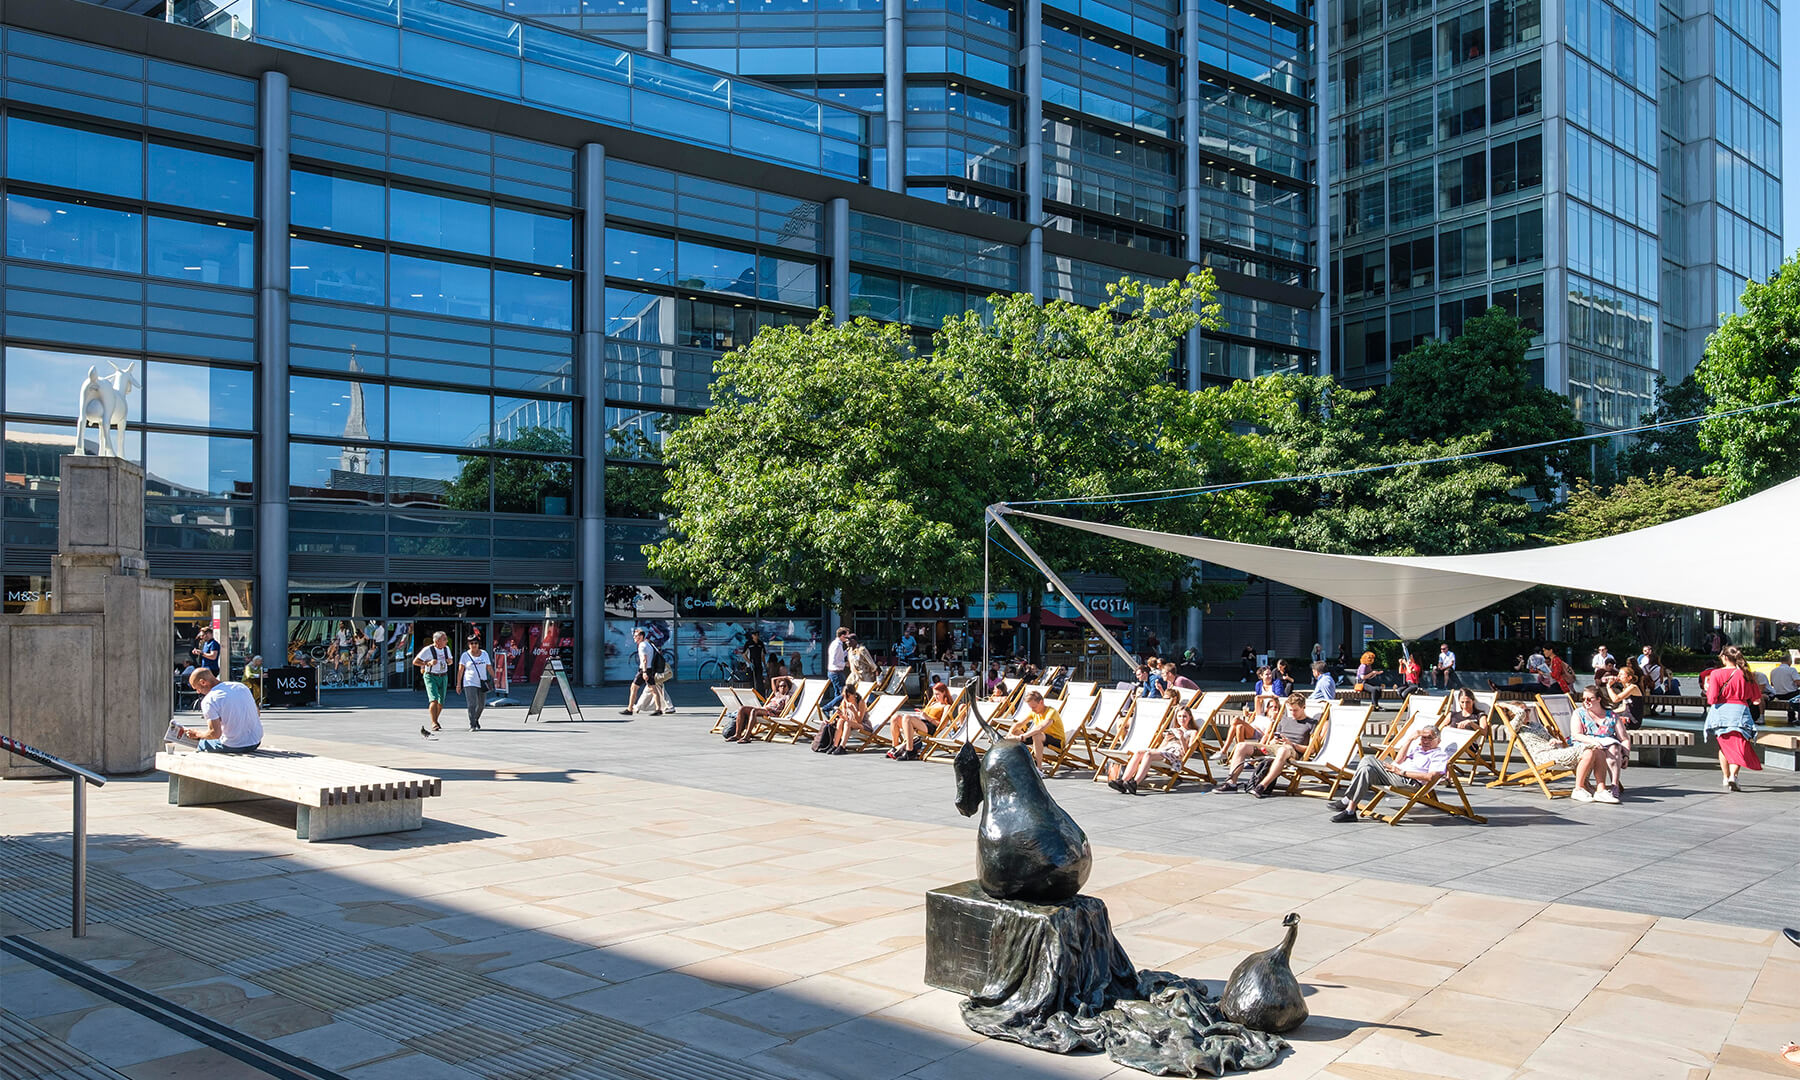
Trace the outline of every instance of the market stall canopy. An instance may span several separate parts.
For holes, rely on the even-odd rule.
[[[1537,584],[1626,596],[1785,622],[1800,622],[1800,576],[1793,537],[1800,534],[1800,478],[1722,507],[1630,533],[1579,543],[1489,554],[1441,557],[1387,557],[1325,554],[1150,531],[1008,509],[1003,512],[1126,540],[1272,579],[1342,604],[1383,622],[1403,638],[1417,638]]]

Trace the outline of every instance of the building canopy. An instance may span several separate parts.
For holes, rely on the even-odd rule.
[[[1611,537],[1577,543],[1479,555],[1432,557],[1388,557],[1327,554],[1143,530],[1008,509],[1007,513],[1142,544],[1268,578],[1339,603],[1379,620],[1404,638],[1417,638],[1537,584],[1619,595],[1785,622],[1800,622],[1800,545],[1800,478],[1730,504],[1686,518]]]

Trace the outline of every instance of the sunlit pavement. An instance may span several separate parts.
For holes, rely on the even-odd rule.
[[[625,718],[590,703],[585,722],[522,723],[524,709],[490,711],[475,734],[451,711],[437,741],[418,736],[423,709],[377,694],[331,710],[269,714],[269,744],[441,775],[420,832],[307,845],[293,838],[293,808],[272,802],[172,808],[161,776],[116,780],[90,798],[91,936],[73,941],[67,928],[67,784],[0,783],[2,927],[297,1057],[354,1077],[777,1077],[918,1078],[1139,1075],[1093,1055],[1062,1058],[977,1039],[960,1023],[955,996],[923,986],[922,892],[972,875],[971,825],[954,813],[947,765],[814,755],[787,745],[730,746],[706,733],[714,712],[693,707],[704,689],[678,690],[679,715]],[[1800,919],[1800,781],[1768,770],[1728,796],[1700,760],[1681,769],[1630,769],[1626,804],[1613,808],[1473,789],[1487,827],[1420,816],[1401,826],[1329,824],[1319,799],[1250,799],[1186,789],[1131,800],[1077,775],[1051,785],[1098,845],[1090,891],[1105,899],[1136,963],[1220,981],[1244,953],[1273,944],[1288,910],[1303,916],[1296,961],[1313,1015],[1271,1077],[1740,1077],[1800,1075],[1773,1053],[1800,1031],[1800,954],[1775,928]],[[224,1047],[189,1037],[15,955],[0,956],[0,1074],[202,1078],[266,1075]]]

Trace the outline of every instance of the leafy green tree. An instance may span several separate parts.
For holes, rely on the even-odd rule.
[[[1643,433],[1616,459],[1620,476],[1656,477],[1669,470],[1698,477],[1715,458],[1701,448],[1698,424],[1685,425]],[[1679,383],[1671,384],[1659,374],[1655,384],[1656,408],[1640,417],[1640,424],[1656,424],[1706,415],[1711,405],[1711,399],[1692,374]]]
[[[1727,317],[1707,341],[1705,354],[1695,374],[1698,385],[1712,400],[1709,418],[1700,425],[1699,440],[1702,449],[1718,459],[1708,465],[1709,473],[1726,478],[1724,497],[1731,502],[1800,474],[1800,404],[1729,416],[1719,414],[1750,406],[1800,397],[1800,253],[1794,254],[1767,283],[1748,282],[1742,298],[1743,312]]]
[[[1604,490],[1579,479],[1570,490],[1564,506],[1549,518],[1550,529],[1542,538],[1551,543],[1571,543],[1608,537],[1682,518],[1721,506],[1726,482],[1723,477],[1696,477],[1671,470],[1649,477],[1630,476]],[[1677,607],[1620,595],[1586,594],[1590,605],[1605,619],[1637,641],[1659,647],[1665,642]]]
[[[706,586],[725,601],[755,607],[838,591],[846,604],[882,602],[899,586],[972,594],[982,582],[982,511],[991,503],[1187,487],[1242,471],[1248,437],[1236,429],[1236,403],[1176,389],[1166,380],[1171,358],[1189,327],[1218,325],[1210,274],[1160,286],[1122,282],[1097,310],[1060,302],[1040,306],[1025,296],[994,296],[988,318],[972,313],[947,319],[926,355],[914,348],[909,331],[860,319],[839,327],[823,317],[806,328],[771,328],[717,364],[714,409],[687,422],[667,443],[672,536],[648,550],[651,569],[678,584]],[[1195,585],[1186,559],[1016,517],[1012,521],[1058,570],[1117,573],[1138,594],[1174,599]],[[1210,499],[1040,507],[1044,510],[1153,528],[1243,536],[1262,529],[1260,493]],[[1042,575],[996,553],[995,588],[1019,588],[1035,617],[1043,586]]]
[[[1269,517],[1270,526],[1283,541],[1306,550],[1373,555],[1440,555],[1504,549],[1517,546],[1530,511],[1525,502],[1510,493],[1524,478],[1496,459],[1477,459],[1303,480],[1279,485]],[[1247,385],[1255,398],[1247,418],[1257,421],[1278,456],[1275,476],[1310,476],[1467,453],[1489,446],[1486,432],[1442,442],[1390,438],[1390,423],[1375,403],[1379,392],[1344,390],[1325,377],[1267,376]]]
[[[1484,314],[1468,321],[1459,335],[1452,340],[1429,339],[1394,362],[1389,384],[1377,390],[1374,405],[1381,415],[1384,434],[1399,444],[1452,444],[1476,450],[1526,445],[1584,434],[1568,398],[1545,387],[1534,377],[1526,358],[1533,333],[1501,309],[1492,306]],[[1496,461],[1518,473],[1546,501],[1550,498],[1558,477],[1585,472],[1586,447],[1566,446],[1510,454]]]

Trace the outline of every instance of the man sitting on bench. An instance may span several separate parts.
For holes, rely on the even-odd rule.
[[[1331,820],[1338,823],[1356,821],[1358,804],[1367,798],[1375,786],[1379,785],[1410,792],[1446,770],[1450,755],[1441,745],[1438,727],[1425,723],[1404,738],[1387,761],[1375,756],[1363,756],[1343,798],[1327,803],[1335,812]]]
[[[198,708],[208,725],[204,728],[189,728],[171,723],[171,740],[194,741],[199,752],[244,754],[257,750],[263,737],[263,729],[255,699],[249,687],[239,682],[222,682],[209,669],[202,667],[192,673],[188,682],[202,697]]]

